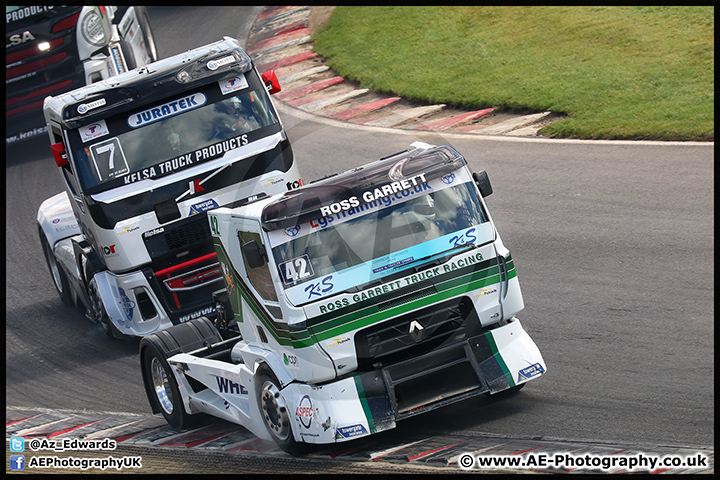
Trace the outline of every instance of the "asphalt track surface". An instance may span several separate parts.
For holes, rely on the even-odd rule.
[[[513,253],[527,309],[519,316],[547,362],[548,372],[515,396],[501,402],[473,399],[403,421],[392,434],[398,443],[416,435],[478,437],[488,435],[519,439],[547,438],[580,441],[708,448],[714,444],[714,249],[713,208],[714,144],[690,143],[558,141],[428,133],[353,126],[325,120],[280,103],[279,107],[305,181],[357,166],[404,149],[415,140],[451,145],[466,156],[473,170],[488,170],[495,192],[487,201],[504,242]],[[37,236],[35,217],[39,204],[63,188],[44,138],[6,149],[6,406],[147,415],[151,414],[142,388],[136,342],[110,341],[76,309],[63,307],[53,288]],[[149,7],[161,58],[231,35],[245,41],[262,7]]]

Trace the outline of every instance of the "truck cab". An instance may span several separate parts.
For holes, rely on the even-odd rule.
[[[66,94],[46,98],[44,108],[53,154],[67,190],[41,204],[38,214],[40,236],[57,290],[65,303],[84,303],[89,317],[115,336],[141,336],[203,315],[214,316],[212,292],[223,286],[221,269],[217,261],[206,213],[217,207],[236,207],[255,199],[278,194],[301,183],[292,149],[269,95],[280,89],[272,71],[262,77],[235,39],[228,38],[80,88]]]
[[[54,5],[6,6],[6,146],[47,133],[43,115],[43,100],[48,94],[56,96],[157,60],[157,53],[146,7],[139,6],[110,6]]]
[[[493,192],[486,172],[471,173],[463,156],[451,147],[415,143],[406,151],[283,194],[233,209],[220,207],[207,214],[226,289],[215,294],[220,307],[218,340],[195,338],[193,345],[210,345],[193,351],[178,343],[147,336],[140,344],[147,392],[155,411],[163,411],[171,422],[182,422],[182,416],[204,411],[246,426],[258,436],[268,435],[287,451],[296,452],[299,445],[340,442],[393,428],[399,420],[480,394],[491,394],[518,389],[547,370],[541,354],[516,317],[524,306],[512,256],[501,240],[483,198]],[[176,382],[174,417],[161,407],[157,392],[166,391],[151,367],[153,360],[166,366]],[[180,345],[176,350],[163,350],[161,344]],[[230,391],[225,380],[243,386]]]

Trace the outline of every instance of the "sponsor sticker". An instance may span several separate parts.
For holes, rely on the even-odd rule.
[[[128,321],[132,321],[134,308],[135,308],[136,304],[128,297],[123,288],[119,288],[119,293],[122,303],[123,310]]]
[[[222,262],[220,262],[221,267],[223,272],[223,274],[227,287],[229,293],[232,293],[234,286],[234,279],[232,273],[232,271],[228,268],[226,264]]]
[[[137,128],[176,115],[201,107],[207,102],[207,98],[202,92],[198,92],[154,107],[143,111],[134,113],[127,118],[127,124],[132,128]]]
[[[164,227],[160,227],[149,231],[144,232],[143,234],[143,238],[147,239],[153,236],[164,232]]]
[[[219,59],[211,60],[207,63],[207,68],[213,71],[217,69],[221,66],[226,65],[232,63],[237,59],[232,55],[230,55]]]
[[[216,378],[219,393],[223,393],[239,395],[247,395],[248,393],[247,389],[241,384],[225,378],[217,377]]]
[[[261,187],[262,189],[267,188],[278,184],[283,182],[285,180],[281,177],[272,177],[274,178],[265,179],[263,184],[262,182]]]
[[[237,91],[248,87],[248,83],[244,75],[238,77],[234,77],[226,80],[222,80],[218,82],[220,88],[223,95]]]
[[[320,207],[321,215],[325,217],[359,207],[363,201],[367,204],[404,191],[427,184],[428,183],[423,173],[415,176],[388,184],[363,192],[360,200],[356,195],[338,202],[328,205]]]
[[[155,166],[146,168],[140,171],[132,172],[124,177],[124,184],[128,184],[162,175],[168,175],[180,169],[208,160],[217,158],[223,156],[227,152],[248,144],[249,140],[247,134],[240,135],[197,150],[193,153],[189,153],[161,163]],[[205,190],[200,187],[200,178],[188,183],[190,186],[190,195]]]
[[[356,425],[349,426],[343,427],[339,427],[336,431],[335,439],[350,438],[368,434],[367,430],[361,423]]]
[[[209,199],[209,200],[190,206],[189,216],[195,215],[205,211],[213,209],[218,207],[218,204],[213,199]]]
[[[140,230],[140,229],[139,225],[133,225],[129,226],[126,226],[119,229],[116,233],[117,236],[123,235],[134,231]]]
[[[304,428],[309,429],[311,425],[313,416],[313,411],[311,399],[308,395],[304,395],[301,399],[296,409],[296,414],[301,424]]]
[[[80,136],[83,143],[85,143],[92,140],[109,134],[109,131],[107,126],[105,120],[101,120],[80,129]]]
[[[409,257],[404,259],[396,261],[380,267],[378,268],[373,269],[373,273],[378,273],[385,270],[398,267],[406,263],[412,262],[414,259],[414,257]]]
[[[326,348],[331,348],[351,341],[350,338],[346,337],[341,337],[339,338],[333,338],[331,342],[326,344]]]
[[[286,236],[290,237],[294,237],[298,235],[301,229],[300,225],[296,225],[296,226],[285,229],[283,232]]]
[[[448,185],[451,185],[456,179],[456,175],[453,173],[451,173],[442,177],[441,178],[442,182]]]
[[[518,373],[518,377],[517,381],[519,382],[527,380],[533,377],[544,373],[544,368],[538,363],[534,364],[521,370]]]
[[[10,12],[6,12],[6,23],[9,23],[27,18],[46,11],[52,10],[55,6],[27,6],[29,7],[18,8],[17,10]]]
[[[284,353],[283,356],[283,360],[285,364],[286,365],[292,367],[298,367],[298,357],[294,355],[288,355]]]
[[[474,298],[478,298],[495,293],[497,293],[497,289],[492,287],[489,287],[485,288],[481,288],[478,293],[474,295]]]
[[[121,325],[127,327],[128,322],[132,322],[133,312],[136,305],[133,301],[129,299],[123,288],[121,288],[111,285],[111,290],[117,304],[124,314],[124,318],[113,318],[112,321]]]
[[[183,323],[193,319],[198,318],[202,316],[211,314],[216,311],[214,307],[206,307],[206,308],[191,313],[186,315],[181,316],[178,318],[179,322]]]
[[[100,99],[89,103],[79,105],[77,109],[78,113],[83,114],[84,114],[88,111],[98,107],[106,105],[106,100],[103,98]]]

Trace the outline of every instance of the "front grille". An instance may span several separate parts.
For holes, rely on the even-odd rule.
[[[208,316],[215,315],[209,311],[213,310],[212,292],[220,288],[221,273],[217,260],[213,255],[215,251],[206,212],[172,223],[166,224],[143,234],[143,240],[152,260],[152,269],[146,272],[146,276],[150,281],[153,288],[173,322],[181,321],[198,312]],[[182,268],[170,268],[182,265]]]
[[[467,346],[466,341],[434,350],[422,356],[397,363],[382,370],[395,400],[398,420],[409,416],[436,408],[444,404],[453,403],[458,400],[488,390],[474,366],[476,362]]]
[[[435,349],[463,341],[480,332],[481,328],[470,298],[454,299],[371,326],[358,332],[355,336],[355,342],[359,370],[364,371],[381,366],[385,366],[429,352]]]
[[[145,237],[151,232],[146,232],[143,237],[148,252],[153,262],[153,269],[160,270],[188,260],[214,252],[214,248],[207,218],[207,214],[203,212],[184,220],[162,226],[163,231],[155,233],[151,236]]]

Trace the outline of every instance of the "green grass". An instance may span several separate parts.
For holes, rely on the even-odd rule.
[[[349,7],[337,7],[327,24],[314,34],[315,50],[323,56],[327,64],[340,75],[359,82],[361,87],[391,93],[418,102],[441,103],[474,110],[492,106],[503,110],[529,112],[550,111],[568,114],[572,117],[547,126],[540,132],[548,137],[604,139],[714,140],[714,8],[705,6],[549,7],[481,7],[462,6],[440,7]]]

